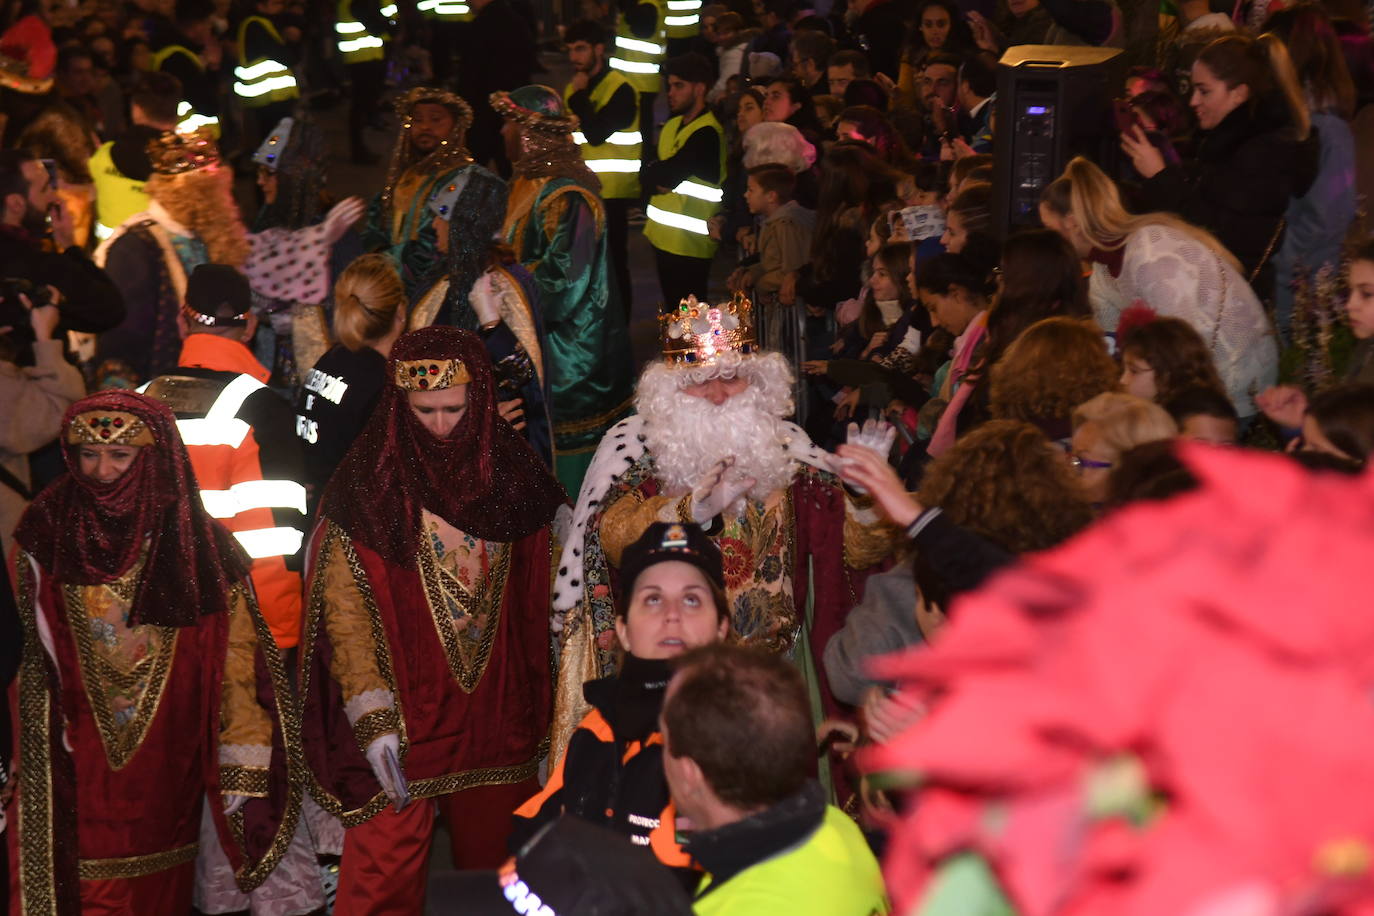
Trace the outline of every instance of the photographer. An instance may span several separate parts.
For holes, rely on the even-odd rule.
[[[17,294],[0,302],[0,402],[6,406],[0,413],[0,540],[6,557],[11,553],[13,531],[31,495],[28,454],[56,438],[65,409],[86,393],[80,372],[64,359],[62,340],[53,338],[59,322],[59,309],[52,305],[31,306],[27,295]]]
[[[125,312],[122,296],[107,276],[74,244],[72,222],[64,207],[57,201],[52,178],[43,162],[22,151],[0,151],[0,268],[0,291],[30,285],[29,300],[33,306],[56,305],[62,330],[96,333],[115,327],[123,320]],[[52,251],[46,250],[42,243],[49,230],[50,216]]]

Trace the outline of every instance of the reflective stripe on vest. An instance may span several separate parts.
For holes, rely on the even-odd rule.
[[[620,72],[639,93],[657,93],[660,88],[660,66],[666,54],[666,34],[664,30],[665,0],[647,0],[657,9],[657,23],[652,40],[634,36],[623,14],[617,18],[617,31],[613,49],[608,61],[610,67]]]
[[[219,135],[219,120],[215,116],[196,113],[188,101],[184,100],[178,103],[176,131],[184,133],[190,132],[202,127],[209,127],[217,139]],[[151,61],[151,69],[160,71],[168,60],[178,55],[186,57],[194,65],[197,70],[203,73],[205,69],[203,61],[198,54],[184,46],[172,44],[162,48],[153,54]]]
[[[97,237],[103,238],[113,233],[113,228],[120,225],[130,217],[148,209],[149,198],[144,188],[144,182],[134,180],[121,173],[113,162],[111,150],[113,145],[113,141],[102,144],[89,160],[88,165],[96,190],[95,201],[97,220],[96,229]]]
[[[178,118],[176,129],[180,133],[188,133],[203,127],[209,128],[218,135],[220,121],[216,116],[202,115],[195,112],[189,102],[183,101],[178,104],[177,114]]]
[[[238,449],[252,428],[237,415],[247,398],[267,386],[251,376],[242,373],[224,387],[204,416],[177,420],[178,431],[187,446],[225,446]],[[227,520],[252,509],[291,509],[306,514],[306,491],[300,483],[292,480],[258,480],[240,481],[226,490],[201,489],[201,499],[209,515]],[[290,526],[274,526],[234,532],[234,536],[252,559],[295,554],[300,548],[305,532]]]
[[[300,550],[304,536],[302,531],[289,527],[273,527],[234,532],[233,536],[237,539],[250,558],[255,560],[275,556],[292,556]]]
[[[369,34],[364,24],[353,17],[351,10],[351,0],[339,0],[335,28],[337,39],[336,45],[344,64],[354,64],[384,59],[386,38]],[[396,8],[393,4],[390,8],[393,16]],[[383,8],[382,13],[389,16]]]
[[[601,144],[591,145],[580,131],[573,133],[573,140],[578,145],[586,166],[600,177],[603,199],[634,199],[640,196],[639,173],[643,139],[640,129],[640,107],[636,96],[633,119],[627,129],[614,132]],[[630,83],[624,75],[614,71],[606,71],[590,94],[590,100],[594,110],[599,112],[606,106],[621,87]],[[565,104],[573,94],[573,88],[570,84],[564,91]]]
[[[668,13],[663,20],[667,37],[671,39],[692,38],[700,33],[700,12],[703,5],[702,0],[667,0]]]
[[[420,0],[416,5],[417,10],[429,18],[452,21],[463,22],[471,21],[475,15],[468,4],[462,0]]]
[[[298,98],[299,94],[294,73],[284,64],[263,55],[235,68],[234,92],[244,106],[250,108],[262,107],[275,102]],[[248,27],[255,23],[267,30],[269,35],[280,45],[284,43],[279,33],[270,21],[260,16],[250,16],[239,25],[237,46],[240,61],[247,61],[246,35]]]
[[[231,518],[244,511],[260,508],[274,508],[295,509],[303,514],[307,513],[305,488],[299,483],[289,480],[248,480],[233,485],[227,490],[201,490],[202,501],[208,513],[215,518]]]
[[[646,210],[645,237],[654,247],[666,252],[688,257],[709,258],[714,255],[718,243],[709,236],[708,221],[720,211],[724,195],[720,182],[713,184],[695,178],[682,180],[671,192],[653,195]],[[671,119],[664,127],[659,137],[658,152],[660,160],[669,159],[683,147],[692,134],[700,130],[714,130],[717,134],[720,160],[718,177],[723,181],[725,173],[726,150],[724,132],[716,117],[708,111],[700,115],[684,128],[680,116]]]

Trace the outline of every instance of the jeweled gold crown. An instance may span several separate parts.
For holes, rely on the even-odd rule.
[[[210,130],[204,127],[184,133],[168,130],[149,143],[147,148],[152,168],[155,173],[166,175],[184,174],[220,163],[219,151]]]
[[[397,360],[395,372],[395,384],[404,390],[411,391],[421,391],[440,390],[454,386],[471,382],[471,376],[464,363],[457,359],[419,359],[417,360]]]
[[[673,365],[710,365],[723,353],[734,352],[748,355],[757,349],[757,340],[751,301],[742,293],[736,293],[729,302],[716,306],[698,302],[694,296],[683,299],[676,310],[660,316],[662,324],[662,347],[665,361]]]
[[[66,439],[69,444],[89,444],[143,446],[155,444],[152,432],[135,414],[119,411],[88,411],[76,415],[69,426]]]

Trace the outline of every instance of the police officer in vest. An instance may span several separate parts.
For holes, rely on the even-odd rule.
[[[257,0],[251,13],[240,22],[237,31],[238,64],[235,68],[233,90],[238,101],[256,124],[254,142],[266,137],[281,118],[292,115],[299,93],[292,67],[298,62],[301,33],[300,26],[277,22],[282,16],[285,0]]]
[[[701,12],[703,8],[703,0],[666,0],[665,28],[667,53],[672,56],[679,56],[693,50],[701,33]]]
[[[175,29],[152,54],[151,69],[173,75],[181,84],[182,98],[178,100],[178,130],[189,131],[205,126],[217,131],[219,126],[219,75],[222,56],[221,47],[212,27],[213,5],[207,0],[178,0],[175,11]]]
[[[417,0],[415,7],[429,25],[429,48],[433,85],[448,86],[452,84],[456,71],[453,58],[460,51],[464,27],[474,19],[475,12],[468,0]]]
[[[119,136],[99,147],[87,164],[96,188],[96,237],[103,239],[130,217],[147,209],[149,199],[143,187],[152,172],[147,150],[148,143],[176,127],[178,106],[183,97],[179,80],[165,72],[146,72],[140,75],[130,96],[132,126]]]
[[[632,294],[627,253],[628,209],[641,196],[638,177],[643,142],[637,92],[622,73],[607,66],[606,31],[592,20],[580,20],[569,26],[563,35],[575,73],[564,92],[565,103],[579,119],[581,130],[573,134],[587,166],[599,176],[606,212],[608,243],[621,302],[628,321]]]
[[[665,124],[658,140],[658,161],[642,169],[640,182],[653,194],[646,209],[645,238],[653,245],[665,310],[674,308],[689,295],[706,298],[711,265],[718,243],[710,234],[708,222],[722,207],[727,148],[723,128],[704,101],[714,75],[708,60],[694,53],[670,59],[666,64],[668,104],[673,117]]]
[[[661,66],[665,58],[666,38],[664,21],[666,17],[666,0],[618,0],[619,13],[617,17],[614,49],[608,61],[609,67],[622,73],[639,94],[640,104],[640,121],[644,142],[645,162],[652,160],[655,124],[653,110],[662,79]]]
[[[335,28],[337,49],[348,73],[350,100],[348,124],[352,162],[365,165],[376,164],[378,157],[368,150],[364,138],[364,129],[376,110],[384,85],[386,73],[386,46],[394,27],[393,20],[399,10],[391,0],[338,0]]]

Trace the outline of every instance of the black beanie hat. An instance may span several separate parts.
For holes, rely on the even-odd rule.
[[[698,524],[690,523],[668,523],[658,522],[651,525],[640,538],[624,550],[620,567],[621,591],[626,598],[621,603],[620,614],[628,607],[628,596],[632,593],[635,581],[645,569],[658,563],[670,561],[686,562],[699,568],[717,588],[724,590],[724,579],[721,553],[716,545]]]
[[[196,267],[187,281],[185,305],[190,319],[209,327],[240,327],[246,325],[251,305],[251,290],[247,279],[237,268],[219,264],[203,264]]]

